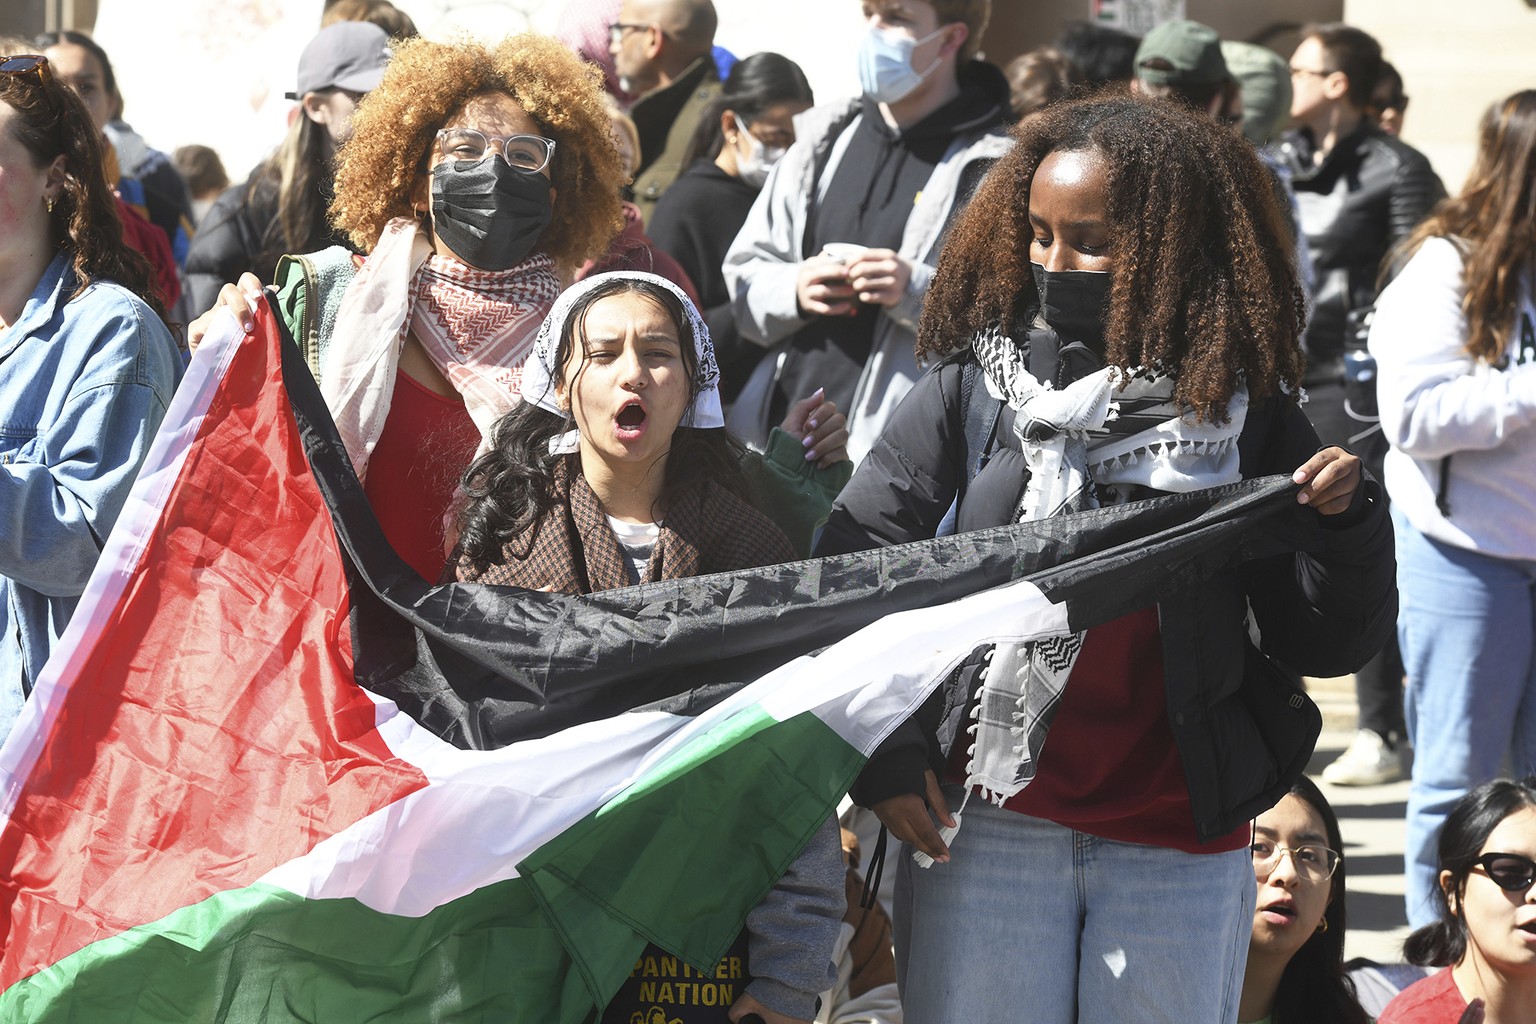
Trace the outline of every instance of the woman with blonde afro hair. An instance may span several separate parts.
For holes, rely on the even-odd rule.
[[[389,220],[422,210],[419,189],[437,153],[437,135],[473,98],[500,92],[512,98],[555,146],[548,170],[555,199],[549,223],[534,247],[551,256],[565,275],[603,252],[622,225],[619,192],[625,178],[596,73],[553,38],[527,34],[511,37],[490,48],[474,42],[447,44],[417,38],[398,44],[380,87],[365,99],[353,119],[353,137],[340,151],[331,221],[365,252],[371,251]]]
[[[445,520],[461,469],[484,444],[495,421],[516,405],[518,380],[540,324],[577,267],[605,250],[621,225],[619,192],[624,174],[610,131],[597,72],[552,39],[524,33],[490,47],[474,41],[443,43],[418,38],[397,42],[381,83],[361,101],[339,155],[330,221],[367,256],[358,257],[339,246],[278,262],[275,305],[301,344],[386,535],[403,558],[429,581],[439,577],[446,559]],[[261,283],[248,275],[221,290],[218,305],[188,329],[194,343],[222,306],[250,325],[249,296]]]

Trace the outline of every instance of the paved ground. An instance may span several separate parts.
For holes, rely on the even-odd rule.
[[[1403,859],[1404,823],[1408,782],[1368,787],[1334,787],[1322,782],[1318,773],[1346,747],[1354,733],[1356,712],[1352,678],[1339,679],[1307,680],[1309,692],[1323,711],[1324,729],[1309,770],[1339,815],[1348,867],[1346,959],[1363,956],[1384,963],[1402,961],[1401,945],[1408,932],[1404,907]]]

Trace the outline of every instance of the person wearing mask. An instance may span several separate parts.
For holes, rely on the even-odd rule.
[[[1347,880],[1338,818],[1317,785],[1303,775],[1276,805],[1255,818],[1251,853],[1258,890],[1237,1019],[1244,1024],[1370,1024],[1344,968]]]
[[[1475,164],[1460,194],[1438,205],[1391,257],[1400,270],[1379,297],[1367,344],[1377,366],[1382,431],[1389,445],[1384,478],[1393,506],[1402,605],[1398,633],[1407,671],[1406,720],[1415,753],[1408,800],[1405,863],[1408,922],[1419,927],[1433,917],[1436,892],[1435,840],[1446,814],[1468,789],[1499,774],[1506,763],[1522,774],[1536,771],[1536,597],[1536,301],[1536,90],[1524,90],[1493,104],[1482,120]]]
[[[222,285],[250,272],[264,283],[271,283],[279,257],[286,253],[304,253],[348,242],[346,236],[329,225],[326,208],[333,190],[334,163],[338,146],[350,136],[353,114],[363,96],[379,85],[391,53],[384,29],[361,21],[339,21],[319,31],[301,54],[295,91],[287,95],[301,104],[282,143],[244,182],[225,191],[209,209],[190,250],[186,266],[187,310],[198,316],[213,306]]]
[[[1289,62],[1293,93],[1291,114],[1298,127],[1282,136],[1278,154],[1287,165],[1314,271],[1314,305],[1305,335],[1307,412],[1324,443],[1344,446],[1360,453],[1369,471],[1379,479],[1387,444],[1376,424],[1372,381],[1361,369],[1365,337],[1360,324],[1377,297],[1384,255],[1411,233],[1445,191],[1423,154],[1381,131],[1364,112],[1382,65],[1381,48],[1373,36],[1346,24],[1308,26]],[[1405,728],[1402,713],[1402,661],[1395,638],[1356,677],[1359,728],[1346,751],[1324,770],[1323,779],[1335,785],[1368,785],[1394,781],[1406,775]],[[1346,365],[1358,368],[1347,382]]]
[[[867,22],[857,55],[862,97],[807,111],[797,126],[797,138],[758,197],[725,259],[724,274],[741,336],[768,349],[731,411],[731,428],[749,444],[758,445],[795,396],[820,386],[849,418],[850,454],[858,462],[920,373],[914,351],[917,324],[948,225],[991,165],[1008,150],[1009,90],[1000,70],[974,58],[991,12],[990,0],[862,0]]]
[[[0,59],[0,411],[0,621],[0,741],[9,734],[79,601],[177,386],[182,367],[147,260],[126,244],[114,195],[104,170],[99,130],[83,102],[59,81],[45,55],[14,54]]]
[[[364,261],[339,245],[284,264],[276,301],[280,314],[300,306],[298,336],[385,535],[398,553],[429,582],[438,580],[447,557],[445,521],[459,473],[516,399],[516,384],[540,323],[576,266],[604,251],[618,225],[621,172],[599,91],[578,59],[553,40],[525,33],[490,47],[471,42],[444,44],[418,38],[403,42],[356,112],[355,133],[337,164],[333,224],[352,246],[368,251]],[[248,294],[262,283],[250,274],[220,290],[218,306],[190,326],[194,343],[224,307],[248,324]],[[376,26],[347,22],[322,31],[365,32],[381,50],[385,36]]]
[[[951,516],[959,533],[1282,474],[1295,485],[1295,511],[1281,518],[1307,535],[1304,548],[1225,568],[1161,600],[1059,642],[987,645],[969,654],[943,687],[872,755],[851,792],[904,844],[895,857],[897,962],[907,1024],[1026,1018],[1033,1021],[1234,1022],[1255,907],[1251,818],[1280,800],[1303,771],[1320,727],[1318,712],[1276,666],[1311,675],[1340,675],[1365,661],[1395,624],[1392,534],[1379,487],[1361,473],[1359,459],[1336,447],[1321,448],[1298,403],[1302,306],[1272,180],[1243,138],[1179,103],[1124,96],[1052,104],[1016,125],[1013,142],[953,227],[925,306],[917,345],[939,364],[914,387],[836,502],[816,552],[824,556],[932,538]],[[999,971],[998,950],[1017,951]]]
[[[609,47],[621,91],[637,97],[629,112],[639,131],[640,155],[633,186],[633,197],[647,225],[657,202],[683,170],[682,156],[698,124],[720,90],[720,77],[713,54],[717,16],[712,0],[623,0],[617,20],[609,26]]]
[[[649,232],[656,244],[677,259],[700,292],[702,312],[709,327],[722,374],[721,393],[727,404],[738,394],[763,352],[761,347],[739,337],[722,269],[724,259],[771,170],[795,140],[794,119],[814,103],[811,87],[797,64],[776,53],[759,53],[743,59],[730,71],[720,95],[700,122],[684,158],[685,171],[656,205]]]

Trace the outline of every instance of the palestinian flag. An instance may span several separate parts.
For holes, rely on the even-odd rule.
[[[649,940],[707,973],[879,743],[977,644],[1079,630],[1144,604],[1223,565],[1296,542],[1291,485],[1277,479],[1059,520],[855,555],[577,597],[480,586],[426,586],[387,546],[300,355],[264,307],[251,337],[230,329],[201,347],[70,628],[0,759],[0,1022],[321,1021],[582,1021],[608,1001]]]

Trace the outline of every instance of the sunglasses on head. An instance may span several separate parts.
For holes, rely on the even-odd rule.
[[[45,56],[37,54],[28,54],[4,57],[0,57],[0,74],[20,76],[36,73],[39,83],[45,82],[50,78],[49,63]]]
[[[1522,855],[1506,853],[1491,852],[1481,855],[1474,863],[1474,867],[1480,868],[1487,877],[1503,890],[1514,892],[1528,890],[1536,879],[1536,861]]]

